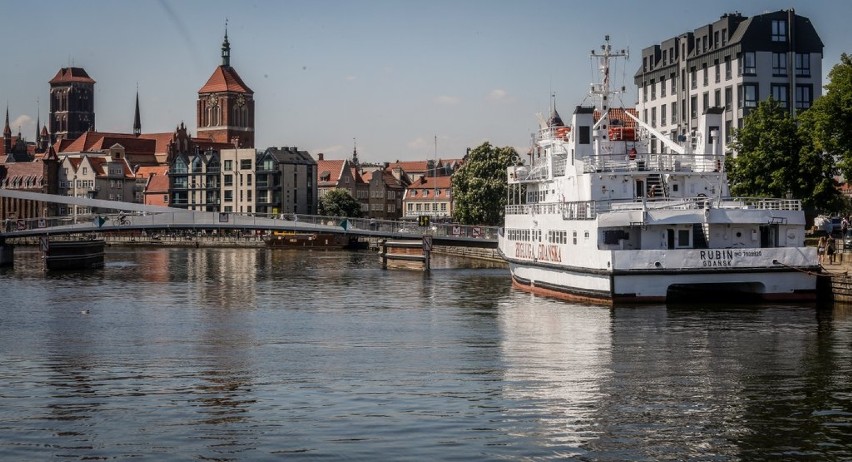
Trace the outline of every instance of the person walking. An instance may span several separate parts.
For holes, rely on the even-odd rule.
[[[826,249],[826,237],[824,236],[820,236],[817,247],[818,255],[818,262],[821,266],[822,265],[824,261],[824,257]]]

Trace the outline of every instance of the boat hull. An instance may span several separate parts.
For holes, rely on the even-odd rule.
[[[49,241],[45,239],[41,244],[44,256],[45,268],[52,271],[69,270],[80,270],[100,268],[104,266],[104,254],[105,242],[101,239],[70,241]]]
[[[675,270],[661,271],[606,271],[568,267],[560,268],[553,265],[537,265],[508,259],[514,287],[531,293],[565,300],[610,305],[618,303],[657,303],[691,301],[725,301],[748,302],[785,301],[815,301],[817,296],[816,286],[817,268],[741,268],[734,271]]]

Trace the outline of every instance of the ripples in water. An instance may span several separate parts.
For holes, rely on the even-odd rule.
[[[380,270],[375,254],[365,253],[211,249],[110,249],[105,269],[86,273],[43,273],[36,253],[19,252],[15,269],[0,272],[4,289],[0,370],[5,380],[0,393],[0,458],[8,460],[81,459],[174,459],[257,460],[285,458],[388,460],[706,460],[851,459],[852,311],[841,307],[822,311],[802,305],[597,307],[568,304],[513,291],[504,268],[467,267],[460,261],[439,256],[431,273]]]

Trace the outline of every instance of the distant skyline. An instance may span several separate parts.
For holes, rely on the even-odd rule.
[[[349,157],[356,142],[360,161],[375,162],[434,158],[436,142],[438,158],[456,158],[485,141],[526,151],[537,125],[536,113],[547,114],[553,92],[559,112],[565,117],[583,101],[595,73],[588,53],[609,35],[614,49],[629,48],[631,59],[613,71],[614,83],[628,87],[622,104],[633,107],[637,97],[632,77],[641,64],[641,49],[715,21],[723,14],[737,11],[747,16],[791,8],[812,21],[824,44],[823,83],[843,52],[852,53],[852,34],[848,32],[852,1],[776,0],[697,2],[624,0],[606,3],[547,0],[514,1],[302,0],[238,2],[217,0],[155,1],[93,0],[74,2],[1,0],[0,11],[5,19],[1,32],[5,60],[0,70],[0,103],[8,106],[12,131],[34,141],[37,116],[45,125],[49,110],[49,81],[61,67],[83,67],[95,81],[96,130],[132,134],[135,99],[138,86],[143,133],[172,132],[182,121],[196,137],[196,94],[221,62],[220,53],[227,18],[232,65],[256,95],[256,148],[291,146],[336,159]]]

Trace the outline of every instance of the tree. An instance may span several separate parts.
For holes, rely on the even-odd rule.
[[[507,177],[507,168],[518,164],[519,158],[514,148],[508,147],[496,148],[486,142],[471,151],[466,157],[463,166],[452,175],[452,183],[454,202],[454,218],[464,224],[500,225],[503,223],[504,211],[506,205],[508,184]]]
[[[835,65],[829,73],[829,82],[825,87],[827,92],[815,101],[811,108],[801,115],[808,118],[809,128],[812,142],[816,150],[831,154],[837,159],[840,172],[848,179],[852,179],[852,57],[844,53],[841,57],[839,64]]]
[[[728,159],[728,173],[732,195],[753,196],[785,197],[789,194],[802,201],[807,208],[812,206],[823,209],[836,207],[838,193],[833,183],[834,161],[815,147],[808,136],[810,123],[803,112],[804,122],[800,128],[788,111],[771,98],[760,103],[745,119],[743,128],[737,131],[733,146],[738,156]]]
[[[330,190],[323,195],[319,202],[319,214],[326,216],[351,217],[360,217],[361,213],[361,205],[346,189],[336,188]]]

